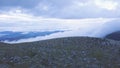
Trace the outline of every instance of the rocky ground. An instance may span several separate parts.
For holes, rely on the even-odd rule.
[[[16,44],[10,44],[0,43],[0,68],[120,68],[120,42],[118,41],[111,40],[105,39],[94,38],[86,37],[71,37],[67,38],[62,38],[46,40],[42,41],[26,43]]]

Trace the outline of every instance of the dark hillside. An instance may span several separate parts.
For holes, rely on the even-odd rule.
[[[97,38],[83,37],[71,37],[67,38],[62,38],[46,40],[34,42],[25,43],[17,44],[7,44],[1,43],[0,46],[0,67],[3,68],[120,68],[120,42],[115,41],[111,40],[101,39]]]
[[[116,31],[118,32],[114,32],[112,33],[107,35],[105,38],[111,39],[115,40],[120,41],[120,31]]]

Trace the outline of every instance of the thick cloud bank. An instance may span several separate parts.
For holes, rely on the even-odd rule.
[[[2,19],[0,25],[0,31],[9,31],[18,32],[16,31],[23,32],[28,32],[35,31],[33,32],[38,31],[36,32],[43,31],[50,31],[61,30],[65,32],[59,32],[44,36],[40,36],[33,38],[26,39],[22,39],[17,41],[11,41],[13,42],[6,41],[4,42],[10,43],[14,43],[29,42],[42,40],[56,38],[64,37],[79,36],[84,36],[95,37],[99,37],[101,38],[105,36],[110,33],[117,31],[119,31],[120,29],[120,20],[115,18],[101,18],[85,19],[43,19],[39,18],[33,19],[35,18],[30,19],[30,21],[22,20],[24,21],[19,21],[19,18],[15,20],[10,22],[9,20],[9,22],[5,20]],[[2,23],[3,22],[5,23]]]

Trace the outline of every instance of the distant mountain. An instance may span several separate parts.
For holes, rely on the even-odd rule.
[[[59,38],[46,40],[33,42],[24,43],[16,44],[12,44],[0,43],[0,67],[3,68],[120,68],[120,42],[118,41],[111,40],[105,39],[94,38],[88,37],[68,37],[66,38]]]
[[[110,34],[109,34],[104,38],[106,38],[114,40],[120,41],[120,31],[116,31],[118,32],[114,32]]]
[[[27,33],[23,32],[17,32],[7,31],[3,31],[5,32],[0,32],[1,37],[0,35],[0,41],[7,41],[5,40],[10,41],[16,41],[21,39],[25,39],[32,38],[40,36],[44,36],[48,35],[59,32],[64,32],[62,31],[51,31],[37,32],[25,32]]]

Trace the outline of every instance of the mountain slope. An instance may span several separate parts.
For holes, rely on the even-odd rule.
[[[114,32],[112,33],[107,35],[105,38],[111,39],[115,40],[120,41],[120,31],[116,31],[118,32]]]
[[[46,40],[34,42],[25,43],[17,44],[8,44],[0,43],[0,67],[9,68],[120,68],[120,58],[119,60],[120,54],[120,42],[115,41],[111,40],[101,39],[97,38],[83,37],[70,37],[66,38],[61,38]]]

